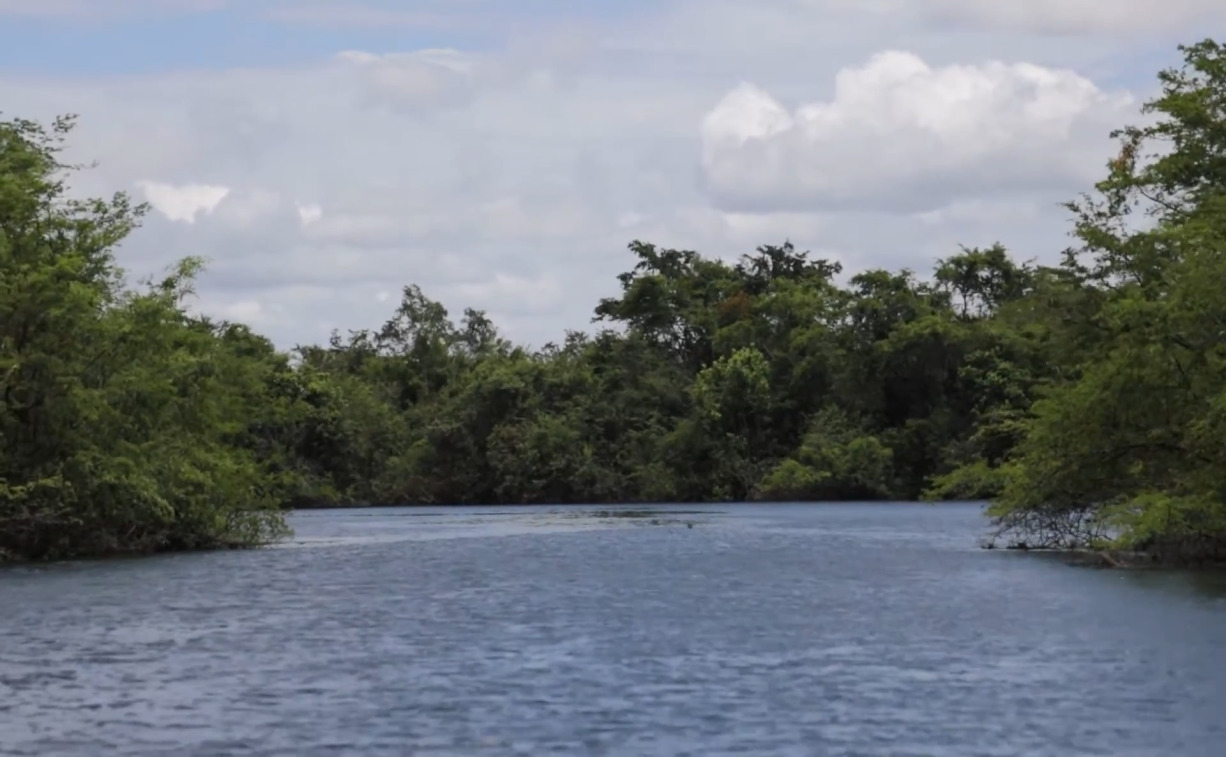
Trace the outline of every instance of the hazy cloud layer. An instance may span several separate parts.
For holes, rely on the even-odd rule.
[[[1150,91],[1155,66],[1175,60],[1167,36],[1197,39],[1199,26],[1222,17],[1218,4],[1188,0],[1006,4],[953,0],[852,2],[841,0],[694,0],[620,6],[616,15],[590,7],[557,17],[550,2],[535,3],[501,44],[482,50],[426,49],[385,53],[338,48],[331,58],[295,67],[165,73],[135,77],[0,78],[5,114],[44,117],[68,110],[82,114],[75,156],[101,163],[76,181],[79,192],[127,190],[156,210],[121,252],[125,266],[142,275],[189,253],[212,260],[200,288],[202,308],[251,322],[284,344],[325,338],[328,330],[376,326],[389,312],[401,286],[414,282],[458,312],[466,304],[487,309],[511,336],[539,344],[587,323],[597,298],[612,292],[633,238],[731,256],[786,238],[856,269],[880,265],[928,270],[936,256],[999,239],[1025,255],[1053,259],[1065,241],[1065,212],[1057,206],[1100,176],[1111,149],[1106,132],[1136,118],[1137,102]],[[253,2],[243,12],[281,19],[290,35],[300,24],[480,24],[507,7],[483,0],[446,3]],[[127,3],[0,0],[0,13],[205,12],[223,0],[131,0]],[[1159,48],[1167,57],[1133,66],[1129,51]]]

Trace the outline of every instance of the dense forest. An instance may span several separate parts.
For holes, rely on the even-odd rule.
[[[1177,560],[1221,559],[1226,551],[1226,102],[1226,48],[1208,41],[1182,48],[1184,64],[1160,74],[1162,92],[1145,106],[1148,125],[1119,131],[1120,150],[1093,191],[1069,204],[1074,244],[1054,266],[1015,260],[1003,246],[953,251],[925,278],[908,271],[863,270],[840,284],[841,266],[782,245],[762,247],[734,263],[634,241],[634,267],[619,277],[620,292],[595,306],[596,329],[532,351],[508,343],[483,313],[467,309],[458,320],[411,284],[382,328],[334,335],[328,344],[282,351],[246,326],[192,315],[184,306],[201,263],[193,259],[138,287],[128,286],[113,254],[147,209],[126,198],[70,200],[72,170],[60,157],[74,122],[0,122],[0,557],[32,559],[259,544],[283,534],[285,508],[403,503],[607,503],[757,500],[988,499],[1002,537],[1034,547],[1118,546]]]

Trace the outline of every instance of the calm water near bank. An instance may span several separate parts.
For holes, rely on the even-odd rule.
[[[976,505],[749,505],[658,508],[642,517],[622,517],[606,508],[311,511],[294,515],[295,540],[271,549],[0,570],[0,755],[199,755],[610,754],[1200,756],[1226,755],[1226,581],[1212,575],[1110,571],[1070,567],[1051,557],[977,549],[986,525]]]

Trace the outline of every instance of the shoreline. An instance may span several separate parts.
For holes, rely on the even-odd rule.
[[[1202,559],[1181,559],[1165,558],[1159,553],[1133,550],[1077,548],[1028,548],[1012,546],[1004,547],[983,546],[984,551],[1026,552],[1059,558],[1069,566],[1105,569],[1167,571],[1226,571],[1226,560]]]

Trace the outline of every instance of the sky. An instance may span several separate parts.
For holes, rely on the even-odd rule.
[[[1176,45],[1226,33],[1226,2],[1212,0],[350,0],[0,0],[0,118],[78,114],[70,156],[96,166],[73,177],[73,192],[93,196],[123,191],[152,207],[143,225],[116,252],[133,280],[157,273],[188,254],[208,259],[193,307],[219,318],[245,321],[283,347],[325,341],[332,330],[376,328],[392,314],[403,287],[414,283],[458,317],[466,306],[487,311],[507,337],[536,347],[588,326],[597,301],[618,291],[616,275],[634,265],[626,245],[635,239],[730,259],[785,240],[854,271],[906,267],[925,277],[940,257],[1000,241],[1021,258],[1053,263],[1071,242],[1065,202],[1092,188],[1113,152],[1110,130],[1143,120],[1138,107],[1156,91],[1156,71],[1180,62]]]

